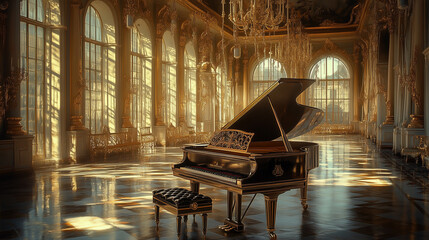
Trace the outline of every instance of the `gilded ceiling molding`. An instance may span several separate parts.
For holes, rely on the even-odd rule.
[[[214,24],[219,25],[218,20],[213,16],[209,13],[195,12],[195,16],[199,18],[204,22],[207,24]]]
[[[175,23],[177,19],[177,12],[167,5],[165,5],[158,11],[157,15],[157,19],[156,30],[157,37],[162,37],[163,33],[170,27],[172,31],[173,35],[175,35],[176,28]]]

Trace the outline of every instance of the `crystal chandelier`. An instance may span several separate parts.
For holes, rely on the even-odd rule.
[[[247,34],[249,31],[249,35],[254,36],[259,35],[263,35],[265,30],[274,30],[278,29],[279,25],[284,21],[285,11],[285,4],[286,0],[253,0],[247,1],[243,4],[243,0],[230,0],[230,13],[228,18],[233,24],[236,29],[243,31]]]
[[[300,19],[297,13],[291,8],[292,13],[290,19],[288,16],[287,25],[287,33],[279,43],[275,45],[274,57],[283,63],[283,64],[288,71],[288,77],[304,77],[302,72],[305,68],[307,64],[311,59],[312,55],[312,47],[308,35],[303,31],[303,27]]]

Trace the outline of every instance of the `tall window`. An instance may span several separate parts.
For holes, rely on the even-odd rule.
[[[272,58],[267,58],[262,60],[261,60],[254,70],[253,75],[251,86],[252,99],[256,98],[272,85],[273,83],[281,78],[285,78],[287,76],[283,66],[280,62]]]
[[[173,124],[171,125],[176,126],[177,108],[177,85],[176,62],[176,51],[174,39],[172,34],[170,31],[166,31],[163,36],[162,43],[162,96],[164,101],[163,108],[163,112],[164,122],[168,125]]]
[[[62,41],[61,30],[61,12],[59,0],[21,0],[20,43],[21,66],[28,74],[28,80],[21,82],[20,106],[22,121],[24,129],[30,134],[34,135],[33,146],[33,155],[49,159],[60,157],[60,134],[61,74],[61,55],[60,46]]]
[[[310,87],[307,94],[308,105],[310,105],[322,109],[325,113],[325,123],[332,124],[350,124],[350,92],[351,94],[350,85],[350,75],[348,69],[342,61],[335,57],[329,56],[321,59],[311,68],[310,74],[310,78],[317,79],[317,82]]]
[[[152,45],[150,35],[149,27],[142,19],[138,19],[131,31],[131,80],[130,113],[133,126],[140,130],[143,127],[151,127],[152,96]]]
[[[196,127],[196,94],[197,90],[196,71],[196,56],[194,48],[192,42],[188,42],[185,47],[184,58],[184,77],[185,87],[186,109],[186,118],[188,126]]]
[[[116,124],[115,120],[116,110],[116,71],[115,26],[113,20],[114,19],[109,7],[103,1],[97,0],[91,3],[87,10],[85,17],[85,21],[84,58],[84,75],[86,87],[85,94],[85,126],[93,133],[97,133],[102,131],[104,127],[108,127],[112,131],[116,131]]]

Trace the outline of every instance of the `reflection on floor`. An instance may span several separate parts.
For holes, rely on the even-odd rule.
[[[156,231],[152,198],[152,189],[176,187],[188,187],[188,182],[172,176],[171,165],[181,159],[181,148],[157,149],[156,153],[147,153],[138,160],[115,163],[111,162],[62,166],[58,168],[38,169],[33,176],[24,176],[14,179],[2,179],[0,187],[0,239],[176,239],[175,217],[162,210],[159,233]],[[315,141],[321,145],[320,166],[311,171],[308,197],[309,209],[303,213],[300,203],[299,191],[293,190],[280,195],[277,208],[276,232],[279,239],[429,239],[429,193],[409,180],[406,176],[397,171],[371,144],[359,136],[304,136],[300,140]],[[207,239],[267,239],[263,196],[258,194],[244,220],[245,233],[225,233],[218,229],[226,215],[225,191],[202,185],[201,192],[213,198],[213,213],[209,214]],[[181,239],[201,239],[201,218],[197,215],[194,224],[191,217],[182,233]],[[244,196],[243,202],[245,208],[252,196]]]

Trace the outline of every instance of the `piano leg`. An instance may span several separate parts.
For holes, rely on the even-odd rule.
[[[233,192],[228,191],[227,194],[227,214],[228,212],[227,219],[230,220],[234,220],[232,219],[233,209]]]
[[[268,194],[264,194],[265,202],[266,219],[267,223],[267,231],[269,232],[270,240],[276,240],[277,238],[276,234],[274,233],[275,229],[276,208],[277,200],[279,194],[282,194],[280,193],[266,193]]]
[[[219,226],[219,228],[227,232],[233,230],[237,232],[241,232],[244,230],[244,226],[241,221],[242,195],[240,194],[236,194],[235,209],[235,221],[233,218],[233,210],[234,206],[233,201],[234,197],[233,192],[227,191],[227,217],[224,222],[224,225]]]
[[[242,195],[240,194],[236,194],[236,202],[235,217],[236,221],[239,226],[244,224],[241,223],[241,218],[242,202]]]
[[[190,188],[192,189],[190,189],[192,192],[199,193],[200,182],[199,184],[199,182],[191,181],[190,182]]]
[[[306,182],[304,187],[300,189],[301,193],[301,204],[303,208],[303,210],[307,210],[308,206],[307,201],[307,184]]]
[[[199,193],[199,190],[200,184],[201,183],[197,182],[191,180],[190,183],[190,189],[192,192]],[[193,219],[195,223],[195,214],[193,214]]]

